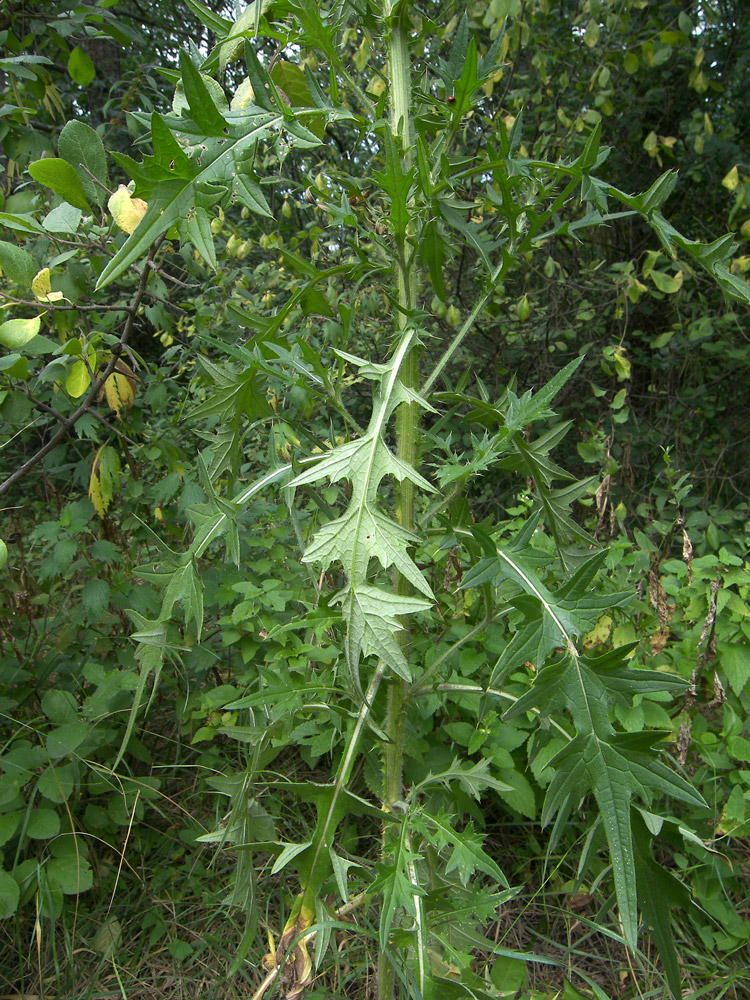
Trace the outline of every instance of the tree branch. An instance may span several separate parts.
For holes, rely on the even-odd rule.
[[[136,446],[137,442],[130,438],[115,426],[93,407],[88,406],[86,412],[93,417],[109,430],[125,442],[130,444]],[[47,404],[33,396],[32,394],[26,391],[26,395],[36,408],[53,416],[59,423],[63,424],[69,419]]]

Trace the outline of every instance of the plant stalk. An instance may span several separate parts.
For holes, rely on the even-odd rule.
[[[409,57],[409,22],[408,5],[405,1],[391,7],[386,0],[386,15],[390,14],[390,29],[388,58],[391,87],[391,107],[390,126],[395,139],[400,142],[405,166],[407,170],[412,157],[411,111],[411,71]],[[397,678],[388,687],[386,729],[389,742],[384,745],[383,775],[384,781],[384,804],[389,809],[402,800],[404,728],[404,710],[407,692],[406,682]],[[408,243],[414,227],[410,222],[397,250],[396,261],[398,306],[396,319],[399,332],[404,330],[416,305],[417,283],[415,255],[410,253]],[[397,456],[403,461],[416,468],[418,458],[419,410],[415,404],[401,404],[396,416]],[[415,530],[415,488],[413,483],[405,480],[398,486],[396,514],[398,521],[409,530]],[[378,1000],[393,1000],[395,985],[394,969],[381,954],[378,972]],[[415,389],[419,386],[418,346],[414,345],[404,360],[399,375],[404,386]],[[410,584],[397,570],[394,574],[394,590],[402,595],[412,592]],[[410,631],[405,628],[399,635],[399,643],[405,648],[410,644]],[[383,834],[384,838],[391,834],[386,825]]]

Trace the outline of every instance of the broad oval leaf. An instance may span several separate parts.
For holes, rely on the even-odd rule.
[[[85,212],[90,211],[84,188],[76,170],[65,159],[49,157],[30,163],[28,169],[33,178],[59,195],[70,205]]]
[[[107,162],[104,145],[101,138],[93,128],[81,121],[72,120],[65,125],[60,134],[58,145],[58,152],[76,171],[82,183],[87,199],[91,202],[103,203],[105,195],[104,189],[95,184],[89,173],[103,185],[107,186],[108,178]]]
[[[68,60],[68,71],[71,78],[82,87],[86,88],[93,80],[96,74],[96,69],[94,64],[90,57],[86,54],[80,46],[76,46],[72,51]]]
[[[41,315],[30,319],[15,319],[6,321],[0,325],[0,344],[11,349],[16,349],[24,346],[39,333],[41,322]]]

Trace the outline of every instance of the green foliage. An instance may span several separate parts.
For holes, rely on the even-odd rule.
[[[732,840],[748,836],[748,544],[738,482],[721,485],[714,465],[700,498],[683,458],[692,447],[706,469],[725,428],[710,379],[748,358],[735,328],[750,299],[739,247],[749,203],[738,169],[723,175],[735,207],[694,221],[673,208],[686,167],[692,189],[719,190],[696,149],[710,127],[686,105],[673,133],[653,120],[657,85],[705,94],[713,27],[705,12],[699,33],[682,7],[479,3],[454,16],[414,5],[254,3],[228,17],[188,0],[185,45],[159,51],[159,81],[129,53],[107,105],[114,118],[78,114],[103,88],[108,65],[87,42],[95,35],[120,48],[137,38],[126,13],[76,6],[28,31],[23,10],[7,14],[0,67],[11,83],[0,121],[6,168],[2,189],[0,415],[7,430],[0,494],[9,507],[0,550],[4,740],[0,757],[0,916],[57,930],[70,896],[93,916],[114,893],[128,863],[121,836],[150,851],[182,828],[164,871],[191,856],[197,893],[243,920],[224,965],[259,997],[280,985],[288,997],[315,996],[318,974],[350,996],[363,969],[374,971],[377,997],[534,996],[534,969],[556,964],[546,913],[518,951],[501,930],[556,893],[597,903],[595,917],[564,916],[626,949],[644,977],[679,997],[692,944],[731,962],[750,934],[731,902],[739,880],[726,859]],[[183,968],[199,958],[198,943],[150,908],[142,932]],[[708,432],[680,428],[679,462],[663,444],[681,397],[701,400]],[[105,958],[122,946],[122,926],[105,923],[91,947]],[[711,113],[730,119],[740,70],[725,59],[726,100]],[[200,863],[200,845],[214,845],[217,875]],[[642,934],[655,943],[662,967],[648,967]],[[197,783],[189,804],[180,777],[189,771]],[[734,138],[730,123],[722,125],[723,156]]]

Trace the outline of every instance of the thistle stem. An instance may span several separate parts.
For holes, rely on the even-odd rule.
[[[391,131],[400,145],[407,170],[412,157],[411,110],[411,71],[409,59],[409,15],[406,1],[391,7],[386,1],[386,11],[390,14],[389,67],[391,86]],[[404,712],[407,690],[406,681],[398,679],[388,685],[386,731],[389,742],[383,746],[384,805],[391,808],[402,799],[403,772]],[[410,221],[396,256],[398,302],[397,317],[398,331],[404,330],[416,305],[417,291],[416,261],[407,249],[414,227]],[[399,408],[396,419],[397,453],[400,460],[414,467],[418,459],[419,413],[417,405],[404,403]],[[398,488],[396,515],[400,524],[413,531],[415,522],[415,484],[405,479]],[[393,1000],[395,985],[394,970],[382,954],[378,971],[378,1000]],[[406,387],[416,389],[418,385],[418,347],[414,346],[404,360],[399,373],[400,380]],[[394,588],[397,594],[404,595],[411,592],[410,584],[399,572],[394,573]],[[406,627],[399,635],[399,644],[405,649],[410,645],[410,632]],[[383,832],[384,842],[391,832],[386,824]]]

